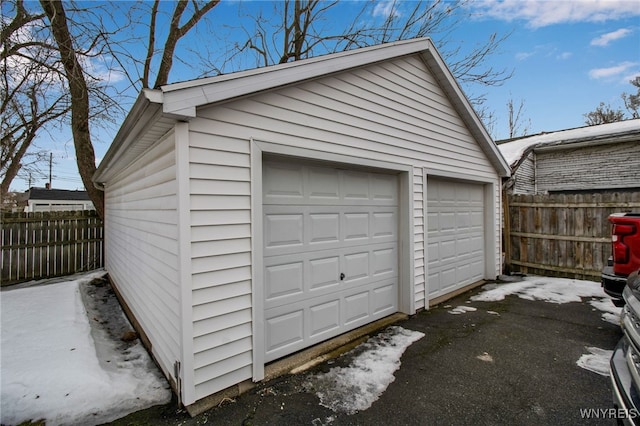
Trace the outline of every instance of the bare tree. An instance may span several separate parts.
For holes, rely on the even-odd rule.
[[[603,103],[605,102],[600,102],[599,106],[595,110],[583,115],[585,118],[585,123],[589,126],[598,125],[616,122],[621,121],[625,119],[624,112],[620,109],[614,109],[608,104]]]
[[[337,1],[301,0],[285,0],[266,6],[274,9],[254,9],[249,13],[244,13],[240,3],[240,27],[231,27],[232,32],[242,32],[245,36],[245,42],[235,44],[228,54],[225,62],[232,63],[236,62],[246,63],[246,55],[254,55],[254,66],[265,66],[307,58],[318,54],[336,52],[412,38],[431,36],[452,72],[460,82],[466,85],[493,86],[499,85],[511,77],[512,72],[506,69],[495,69],[487,59],[497,53],[500,45],[509,35],[499,36],[494,33],[488,39],[469,48],[470,44],[452,39],[456,29],[470,16],[464,0],[445,1],[435,0],[416,2],[405,2],[399,1],[350,3],[351,9],[358,7],[344,27],[331,20],[330,12],[336,12]],[[471,98],[475,104],[481,103],[485,98],[481,94]]]
[[[2,72],[0,87],[0,115],[2,119],[0,123],[1,144],[0,151],[0,197],[5,197],[13,180],[20,172],[37,173],[39,161],[43,158],[45,153],[33,147],[35,138],[50,125],[65,116],[69,110],[64,88],[56,61],[52,56],[46,40],[38,37],[38,31],[42,26],[42,14],[34,14],[27,11],[22,0],[13,3],[15,15],[12,20],[2,22],[0,59]]]
[[[524,100],[522,100],[516,105],[511,97],[507,103],[507,111],[509,131],[509,139],[526,135],[530,132],[531,124],[531,119],[524,119]]]
[[[78,170],[84,185],[100,216],[104,210],[103,193],[93,186],[91,179],[96,169],[93,134],[95,129],[117,120],[123,112],[122,92],[116,92],[106,77],[95,70],[92,61],[108,56],[112,62],[107,68],[108,73],[119,71],[130,83],[129,88],[136,92],[145,87],[150,87],[150,80],[155,75],[154,88],[167,83],[172,69],[179,41],[188,34],[220,0],[181,0],[174,3],[163,3],[157,0],[151,4],[139,2],[118,9],[119,5],[80,7],[74,3],[54,0],[39,0],[40,11],[28,12],[22,0],[13,0],[15,19],[2,27],[3,60],[18,51],[26,65],[51,72],[40,83],[56,81],[61,90],[49,91],[47,109],[36,102],[40,89],[29,90],[24,83],[21,102],[6,102],[6,109],[16,120],[3,127],[3,168],[12,172],[5,174],[7,188],[15,174],[13,170],[20,167],[19,155],[24,155],[46,122],[69,122],[72,133]],[[21,50],[8,40],[21,29],[28,28],[33,22],[37,22],[37,34],[31,33]],[[21,52],[28,47],[32,49],[36,47],[47,55],[47,61]],[[168,28],[160,27],[161,13],[165,13],[171,9]],[[139,58],[137,53],[141,43],[148,50],[145,58]],[[167,33],[164,44],[157,46],[158,35]],[[13,81],[2,94],[7,98],[15,85]],[[141,24],[148,30],[146,39],[139,36]],[[3,78],[8,82],[10,73],[4,68]],[[28,3],[31,10],[37,9],[36,3]],[[126,15],[135,19],[120,19]],[[123,38],[122,34],[130,34],[128,39]],[[53,100],[52,93],[60,94]],[[24,81],[31,83],[32,76]]]
[[[640,75],[629,81],[636,89],[636,93],[627,94],[623,92],[621,96],[624,102],[626,109],[630,112],[631,118],[636,119],[640,118]]]

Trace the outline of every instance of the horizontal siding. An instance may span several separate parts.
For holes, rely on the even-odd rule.
[[[454,110],[446,97],[433,80],[430,84],[430,91],[423,90],[424,82],[392,81],[399,75],[390,73],[389,68],[410,78],[417,78],[402,69],[425,69],[419,58],[406,58],[396,65],[386,64],[335,76],[230,103],[203,111],[202,116],[215,120],[215,124],[205,121],[193,123],[195,129],[205,130],[211,125],[215,126],[217,134],[226,139],[254,139],[332,152],[384,161],[393,158],[398,162],[413,164],[417,162],[439,170],[454,172],[465,169],[491,177],[495,176],[495,171]],[[409,99],[394,94],[400,83],[406,86],[403,92]],[[386,77],[370,81],[373,75]],[[341,97],[338,102],[332,100],[339,93]]]
[[[249,140],[239,141],[215,138],[197,131],[191,131],[189,152],[190,166],[191,251],[193,320],[194,324],[194,372],[196,400],[251,377],[252,338],[251,331],[251,201]]]
[[[553,191],[628,188],[635,188],[639,186],[638,171],[640,167],[640,141],[602,145],[580,148],[546,152],[542,151],[536,153],[536,169],[537,191],[541,193]]]
[[[127,169],[110,181],[105,189],[105,246],[106,268],[138,321],[151,341],[153,354],[166,374],[173,375],[173,363],[180,358],[180,301],[177,243],[177,205],[175,169],[174,136],[170,134],[166,136]]]
[[[334,75],[199,110],[197,118],[190,121],[191,246],[193,273],[195,371],[196,397],[200,398],[251,377],[251,336],[246,334],[251,326],[251,258],[250,140],[259,141],[411,166],[415,167],[412,185],[413,196],[415,288],[416,308],[425,306],[423,175],[425,168],[446,173],[461,172],[486,179],[494,179],[499,189],[499,182],[495,170],[419,57],[414,56]]]
[[[518,194],[534,194],[536,186],[535,179],[536,179],[535,162],[535,152],[530,152],[517,169],[513,176],[514,184],[513,193]]]

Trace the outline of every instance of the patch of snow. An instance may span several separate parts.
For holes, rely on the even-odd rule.
[[[518,282],[513,282],[496,286],[492,285],[489,289],[471,297],[472,301],[501,301],[508,295],[516,295],[521,298],[529,300],[540,300],[560,304],[572,302],[581,302],[583,298],[595,298],[588,302],[595,308],[603,312],[602,319],[619,325],[619,317],[621,309],[614,306],[609,296],[605,294],[599,283],[591,281],[537,276],[529,276]]]
[[[24,421],[44,419],[47,425],[74,424],[98,424],[108,422],[138,410],[170,401],[171,393],[166,382],[138,340],[123,347],[122,342],[101,335],[99,343],[94,338],[95,332],[88,317],[81,293],[81,287],[105,275],[104,270],[86,274],[68,281],[5,291],[1,293],[2,324],[0,418],[1,424],[18,424]]]
[[[478,355],[476,358],[482,361],[487,362],[494,362],[494,360],[492,356],[486,352],[485,351],[482,355]]]
[[[608,296],[600,299],[589,300],[589,304],[591,305],[596,309],[603,312],[602,319],[608,322],[610,322],[616,325],[620,325],[620,316],[622,311],[622,307],[616,307],[612,302]]]
[[[612,350],[606,350],[595,347],[586,347],[589,354],[585,354],[580,357],[576,363],[580,367],[598,374],[605,376],[609,376],[610,372],[609,367],[609,362],[613,352]]]
[[[477,310],[478,309],[473,307],[467,306],[457,306],[457,307],[449,311],[448,312],[448,313],[456,315],[458,314],[462,314],[468,312],[472,312]]]
[[[501,316],[500,315],[498,312],[489,310],[486,312],[491,315]]]
[[[357,347],[347,354],[365,349],[362,353],[355,357],[348,367],[333,367],[329,372],[311,376],[306,384],[308,388],[312,389],[320,399],[320,404],[336,412],[343,412],[350,415],[368,409],[395,379],[394,373],[401,365],[400,358],[408,346],[425,336],[423,333],[404,329],[398,326],[393,326]]]

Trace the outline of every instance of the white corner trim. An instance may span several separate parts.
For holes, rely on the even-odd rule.
[[[181,369],[181,400],[184,405],[189,405],[195,402],[195,380],[194,365],[192,283],[191,266],[191,230],[190,207],[189,162],[189,123],[180,122],[175,124],[175,152],[176,164],[177,198],[179,271],[178,275],[180,290],[180,335],[181,339],[180,343]]]
[[[252,266],[251,271],[252,277],[252,349],[253,353],[252,362],[252,377],[254,382],[264,379],[265,369],[264,315],[263,248],[263,241],[262,174],[262,149],[252,138],[250,142],[251,170],[251,221],[252,236],[251,240],[252,258]]]

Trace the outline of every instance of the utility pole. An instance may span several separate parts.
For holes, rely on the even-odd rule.
[[[53,188],[52,187],[52,153],[50,153],[49,170],[49,189]]]

